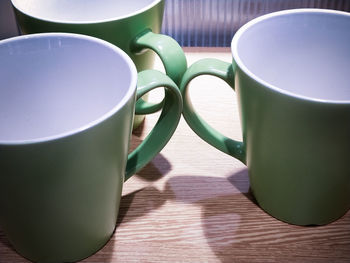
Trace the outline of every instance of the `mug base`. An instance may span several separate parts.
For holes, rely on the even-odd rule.
[[[282,215],[278,215],[277,216],[275,212],[272,212],[268,209],[267,209],[257,201],[256,201],[258,206],[266,213],[276,219],[285,223],[291,224],[292,225],[309,227],[307,226],[321,226],[329,224],[334,222],[343,217],[349,210],[349,208],[344,211],[341,213],[335,216],[322,219],[314,218],[311,216],[308,217],[312,219],[306,219],[294,217],[295,218],[287,217]]]
[[[105,247],[110,240],[113,236],[116,230],[116,225],[112,233],[105,242],[101,243],[103,244],[96,247],[98,248],[92,250],[84,255],[76,256],[72,257],[69,259],[61,260],[63,259],[58,259],[57,261],[53,260],[45,261],[39,260],[29,256],[26,256],[25,253],[22,253],[11,244],[11,246],[16,253],[27,260],[34,263],[35,262],[44,262],[42,263],[48,262],[53,263],[57,262],[58,263],[65,262],[69,263],[70,262],[78,262],[86,259],[92,256],[98,252],[104,247]]]

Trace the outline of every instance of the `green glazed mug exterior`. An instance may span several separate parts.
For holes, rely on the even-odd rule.
[[[183,115],[190,127],[204,140],[221,151],[238,159],[247,165],[249,174],[252,192],[261,208],[276,218],[292,224],[303,225],[321,225],[329,223],[341,217],[349,210],[350,204],[350,61],[350,14],[345,12],[313,9],[296,9],[273,13],[254,19],[239,29],[233,38],[231,47],[233,59],[232,64],[213,59],[204,59],[191,65],[184,75],[180,88],[184,99]],[[193,78],[204,74],[216,76],[227,82],[236,91],[242,127],[243,142],[236,141],[224,136],[210,126],[194,111],[188,91],[188,84]]]
[[[12,0],[18,25],[23,34],[28,34],[50,32],[63,32],[83,34],[93,36],[107,41],[117,46],[127,53],[132,59],[138,71],[152,68],[154,61],[154,52],[158,54],[163,63],[166,73],[175,83],[179,85],[183,74],[187,68],[187,62],[183,51],[177,42],[169,36],[159,34],[162,23],[164,8],[164,0],[140,0],[136,1],[110,0],[82,0],[78,1],[62,0]],[[161,104],[155,105],[154,104],[148,105],[140,100],[136,107],[142,106],[144,108],[149,105],[149,112],[155,112],[161,108]],[[135,115],[134,128],[138,127],[144,119],[144,115]]]
[[[123,182],[143,167],[157,155],[172,136],[180,119],[182,110],[182,97],[176,84],[168,77],[159,71],[148,70],[138,73],[131,59],[119,48],[103,40],[88,36],[68,33],[44,33],[22,36],[0,41],[0,113],[0,225],[8,239],[18,253],[35,262],[74,262],[89,256],[98,250],[109,240],[116,226]],[[137,148],[128,155],[136,100],[157,87],[165,87],[165,96],[161,114],[158,121],[149,134]]]

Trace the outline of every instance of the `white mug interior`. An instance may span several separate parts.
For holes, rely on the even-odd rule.
[[[91,37],[79,35],[62,33],[46,33],[17,37],[0,42],[0,77],[1,81],[0,90],[0,143],[11,143],[40,140],[58,137],[77,132],[93,125],[107,118],[119,110],[135,94],[137,78],[137,71],[131,59],[121,50],[108,42]]]
[[[77,23],[92,23],[118,19],[136,14],[147,10],[161,1],[162,0],[133,0],[129,1],[121,0],[12,0],[12,3],[17,9],[26,14],[40,19],[54,22]]]
[[[295,96],[324,101],[350,102],[350,14],[345,12],[327,10],[307,9],[297,9],[273,13],[255,19],[243,26],[235,35],[232,42],[233,59],[246,73],[254,79],[273,89]]]

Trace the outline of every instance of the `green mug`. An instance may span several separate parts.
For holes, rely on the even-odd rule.
[[[350,52],[350,14],[345,12],[313,9],[295,9],[268,14],[252,20],[238,30],[233,38],[231,47],[233,59],[232,64],[213,59],[204,59],[191,65],[184,75],[180,88],[184,99],[183,115],[190,127],[204,140],[221,151],[238,159],[247,165],[249,174],[252,192],[261,208],[276,218],[292,224],[303,225],[323,225],[338,219],[348,211],[350,206]],[[212,128],[195,111],[191,102],[187,87],[191,79],[204,74],[216,76],[227,82],[236,91],[242,127],[243,142],[236,141],[224,136]]]
[[[181,116],[182,108],[182,97],[176,85],[170,78],[158,71],[148,70],[138,73],[130,58],[119,48],[103,40],[88,36],[68,33],[43,33],[17,37],[0,41],[0,124],[0,225],[10,242],[18,253],[35,262],[71,262],[80,260],[91,255],[99,249],[109,240],[115,228],[122,191],[123,182],[149,162],[166,144],[174,132]],[[158,87],[166,87],[163,108],[158,121],[150,133],[136,149],[128,155],[136,99]]]
[[[17,21],[20,29],[23,34],[27,34],[49,32],[68,32],[89,35],[105,40],[117,46],[126,52],[132,59],[138,71],[152,68],[154,60],[154,51],[158,54],[164,65],[166,73],[176,84],[180,83],[183,74],[187,68],[187,64],[185,56],[181,48],[175,40],[168,36],[159,34],[162,23],[164,8],[164,0],[141,0],[133,1],[111,0],[27,0],[11,0],[15,11]],[[148,112],[155,112],[161,108],[161,104],[155,105],[149,105],[140,100],[136,107],[150,107]],[[144,120],[144,115],[136,115],[134,123],[134,129]]]

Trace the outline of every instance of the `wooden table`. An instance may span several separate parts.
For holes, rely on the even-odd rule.
[[[277,262],[350,262],[350,212],[335,222],[325,226],[313,227],[303,227],[286,224],[275,219],[261,210],[256,204],[249,190],[249,181],[246,167],[238,161],[218,151],[197,137],[182,118],[177,130],[169,143],[151,163],[125,183],[116,231],[110,241],[96,254],[82,261],[86,263],[111,262]],[[193,102],[202,116],[211,124],[226,135],[236,139],[241,139],[240,126],[234,92],[221,80],[206,76],[193,80],[190,90]],[[203,57],[215,57],[230,62],[231,57],[229,49],[185,49],[189,64]],[[28,262],[14,251],[0,230],[0,263],[11,263]],[[144,125],[135,131],[132,139],[132,147],[142,140],[155,122],[158,114],[147,116]],[[161,98],[161,92],[155,92],[150,97],[155,100]],[[157,68],[161,64],[157,61]]]

